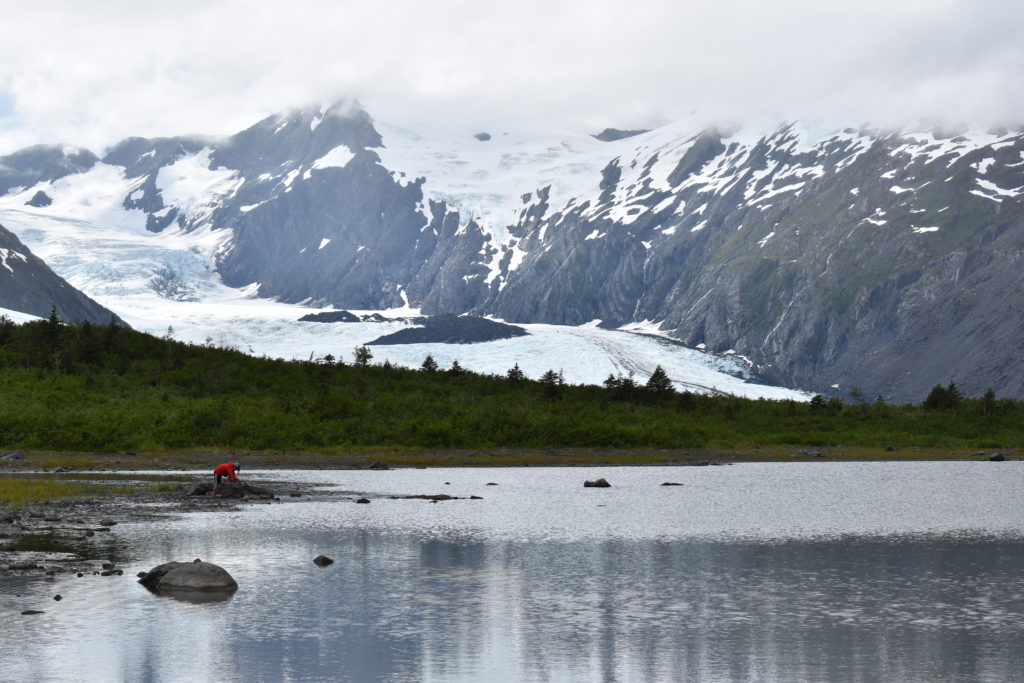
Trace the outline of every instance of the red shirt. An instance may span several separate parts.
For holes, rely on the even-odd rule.
[[[214,476],[220,475],[229,477],[233,481],[240,482],[240,479],[236,476],[234,466],[232,462],[228,462],[217,466],[214,470]]]

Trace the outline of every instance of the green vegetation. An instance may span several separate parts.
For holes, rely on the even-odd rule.
[[[63,325],[53,319],[18,326],[0,321],[0,450],[19,448],[36,451],[111,452],[142,449],[147,452],[198,448],[215,449],[312,451],[342,453],[358,449],[481,449],[734,448],[841,444],[847,447],[1011,448],[1024,446],[1024,404],[1006,399],[961,397],[954,405],[894,406],[856,396],[849,404],[837,398],[806,403],[744,399],[673,392],[660,375],[649,387],[627,378],[610,378],[605,387],[566,385],[554,371],[541,378],[526,378],[515,364],[505,376],[488,376],[426,364],[422,370],[373,364],[368,348],[357,349],[352,365],[337,358],[293,362],[248,356],[236,350],[179,343],[170,334],[158,338],[115,326]]]
[[[44,478],[22,478],[12,479],[0,478],[0,510],[16,510],[30,503],[41,502],[71,497],[84,494],[90,492],[90,487],[80,483],[62,482],[52,477]]]

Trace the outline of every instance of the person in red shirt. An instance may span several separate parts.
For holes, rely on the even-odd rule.
[[[240,464],[236,462],[229,462],[219,465],[214,469],[215,485],[212,494],[216,495],[219,486],[222,478],[226,477],[232,481],[240,483],[241,480],[237,477],[236,472],[240,470]]]

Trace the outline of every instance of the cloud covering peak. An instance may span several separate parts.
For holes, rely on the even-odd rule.
[[[1024,94],[1018,80],[1024,71],[1024,5],[996,0],[864,0],[856,4],[785,0],[768,3],[727,0],[539,1],[491,3],[463,0],[427,0],[415,3],[309,0],[286,4],[215,0],[143,4],[118,0],[89,4],[59,0],[7,13],[0,29],[0,154],[35,142],[68,142],[100,149],[127,135],[230,134],[271,113],[294,106],[357,96],[374,117],[414,128],[451,128],[461,131],[537,126],[596,131],[606,126],[649,127],[700,111],[702,117],[732,122],[754,119],[813,119],[837,125],[896,125],[922,118],[945,124],[983,127],[1021,124]]]

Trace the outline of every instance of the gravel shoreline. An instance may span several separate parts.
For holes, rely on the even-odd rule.
[[[192,472],[128,478],[118,473],[109,473],[108,478],[92,473],[82,473],[79,481],[74,473],[60,473],[61,481],[73,482],[82,481],[95,488],[89,495],[29,504],[12,512],[0,512],[0,578],[14,576],[51,576],[67,574],[111,576],[123,573],[122,563],[132,559],[131,550],[117,532],[119,524],[162,520],[194,512],[220,512],[237,511],[246,506],[275,504],[313,494],[326,495],[317,484],[287,481],[261,480],[257,484],[275,493],[274,499],[238,498],[187,495],[187,490],[192,483],[209,479]],[[44,472],[21,470],[14,477],[52,476]]]

